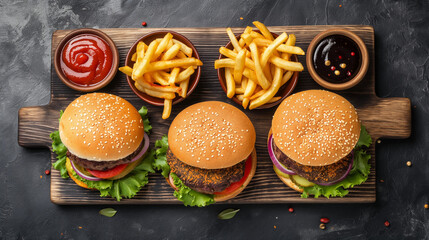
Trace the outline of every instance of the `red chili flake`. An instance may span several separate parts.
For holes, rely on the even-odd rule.
[[[50,174],[50,170],[45,170],[45,175],[49,175]]]
[[[338,56],[339,59],[343,59],[342,58],[341,54],[340,56]]]
[[[328,76],[331,76],[331,74],[328,74]]]
[[[292,212],[293,214],[294,210],[293,208],[289,208],[288,210],[291,214]]]
[[[390,226],[390,222],[389,221],[385,221],[384,223],[385,227],[389,227]]]
[[[145,26],[143,27],[147,26],[147,22],[143,21],[145,22],[142,22],[142,26]]]
[[[355,54],[355,52],[351,52],[351,56],[354,56]]]
[[[342,6],[343,5],[339,5],[340,9]]]
[[[336,69],[335,66],[331,66],[331,70],[334,71]]]
[[[382,179],[379,180],[381,181],[379,182],[384,183],[384,180]]]
[[[320,221],[321,222],[326,224],[330,222],[329,218],[323,217],[325,218],[321,218]]]
[[[425,209],[429,209],[429,204],[425,204],[424,207]]]
[[[349,70],[347,73],[347,76],[351,76],[351,72]]]

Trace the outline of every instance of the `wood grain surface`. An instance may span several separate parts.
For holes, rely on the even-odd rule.
[[[336,92],[349,100],[356,107],[362,122],[367,128],[375,143],[377,139],[382,138],[408,138],[411,132],[411,107],[409,98],[391,98],[385,99],[377,97],[375,93],[374,42],[374,29],[369,26],[278,26],[269,28],[272,32],[279,33],[283,32],[294,33],[297,38],[297,45],[306,50],[313,37],[324,30],[338,27],[345,28],[355,33],[362,38],[368,49],[370,60],[369,70],[364,80],[352,89]],[[225,203],[243,204],[280,203],[370,203],[376,201],[376,177],[375,144],[372,144],[368,151],[371,153],[371,171],[367,181],[362,185],[354,187],[345,198],[312,198],[302,199],[298,193],[284,185],[277,177],[273,170],[266,146],[266,142],[272,116],[276,108],[272,109],[245,111],[254,124],[257,134],[256,149],[258,157],[258,164],[255,176],[247,188],[235,198]],[[214,60],[219,57],[218,48],[229,42],[224,28],[176,28],[169,29],[184,35],[193,42],[199,53],[204,64],[200,82],[196,90],[189,98],[178,104],[173,106],[173,112],[168,120],[161,120],[162,107],[152,106],[144,102],[133,93],[126,82],[125,75],[119,72],[113,81],[106,87],[98,92],[106,92],[118,95],[128,100],[138,109],[143,105],[149,107],[149,115],[153,128],[151,136],[151,147],[158,138],[167,133],[170,123],[181,110],[194,103],[210,100],[218,100],[240,107],[226,97],[220,86],[214,66]],[[45,106],[21,108],[19,112],[18,141],[21,146],[28,147],[50,147],[51,142],[48,134],[58,129],[59,110],[66,108],[71,101],[82,94],[69,88],[63,84],[57,76],[52,63],[51,70],[51,102]],[[149,178],[150,182],[132,199],[125,199],[118,202],[110,198],[100,198],[98,192],[84,189],[79,187],[70,179],[62,179],[58,171],[52,169],[51,180],[51,201],[58,204],[181,204],[173,195],[173,191],[160,174],[151,174]],[[124,65],[126,55],[129,48],[138,38],[147,33],[158,29],[145,29],[100,29],[112,38],[118,48],[121,60],[119,65]],[[322,89],[311,78],[305,69],[300,75],[295,92],[310,89]],[[71,30],[57,30],[52,37],[52,57],[58,42]],[[306,70],[305,62],[305,55],[298,58]],[[235,33],[243,32],[243,28],[232,28]],[[55,161],[55,155],[51,154],[51,162]]]

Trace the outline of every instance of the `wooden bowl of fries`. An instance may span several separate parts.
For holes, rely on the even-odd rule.
[[[163,119],[168,118],[171,112],[171,106],[182,101],[194,91],[200,79],[202,62],[196,49],[192,43],[184,36],[176,32],[170,31],[155,31],[145,35],[136,41],[131,47],[127,55],[124,67],[118,69],[126,74],[127,82],[135,94],[143,100],[155,106],[164,106]],[[143,68],[145,60],[147,64]]]
[[[298,62],[296,54],[303,55],[306,53],[300,48],[295,46],[296,36],[283,33],[280,36],[270,32],[261,22],[254,22],[254,25],[260,30],[253,30],[252,27],[247,27],[241,35],[234,35],[231,29],[227,27],[227,32],[231,41],[219,49],[220,54],[219,59],[215,61],[215,67],[218,71],[218,76],[221,86],[229,98],[244,108],[255,109],[262,109],[274,107],[280,103],[285,98],[291,94],[297,84],[299,72],[303,70],[302,64]],[[265,82],[261,81],[263,78]],[[265,63],[264,67],[261,66]]]

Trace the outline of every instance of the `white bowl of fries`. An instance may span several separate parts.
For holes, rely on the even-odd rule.
[[[255,21],[254,25],[259,29],[254,31],[252,27],[247,27],[242,34],[235,35],[230,28],[226,29],[230,41],[226,46],[219,49],[220,54],[219,59],[215,61],[215,67],[218,71],[218,77],[221,85],[227,96],[244,108],[255,109],[259,109],[270,108],[277,105],[285,98],[292,93],[297,83],[299,72],[303,71],[303,66],[298,60],[297,55],[305,55],[305,52],[300,48],[295,46],[296,38],[294,34],[287,35],[285,32],[280,35],[270,32],[266,26],[259,22]]]
[[[178,103],[191,94],[196,87],[200,79],[202,63],[198,53],[193,45],[187,38],[180,34],[172,31],[154,31],[137,40],[130,49],[127,55],[124,67],[119,68],[120,71],[126,74],[127,81],[134,93],[143,100],[153,105],[160,106],[164,106],[162,118],[166,119],[170,116],[172,105]]]

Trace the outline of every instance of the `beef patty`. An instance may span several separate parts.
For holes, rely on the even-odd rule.
[[[66,154],[69,159],[75,163],[83,167],[88,169],[93,170],[105,171],[113,168],[119,165],[129,163],[141,150],[143,145],[143,141],[140,146],[136,151],[124,158],[112,161],[96,161],[80,158],[74,155],[68,151],[67,152]]]
[[[236,182],[242,179],[244,175],[245,169],[245,161],[244,160],[237,164],[233,166],[227,168],[219,169],[203,169],[191,166],[186,164],[181,161],[168,149],[167,156],[167,160],[172,172],[176,174],[183,183],[190,188],[201,193],[212,194],[216,192],[220,192],[224,190],[232,184],[230,183]]]
[[[347,172],[348,168],[353,156],[352,152],[342,159],[332,164],[324,166],[308,166],[300,164],[291,159],[280,150],[273,141],[273,150],[275,155],[279,161],[289,169],[293,171],[299,175],[305,178],[311,182],[318,184],[324,184],[337,181]]]

